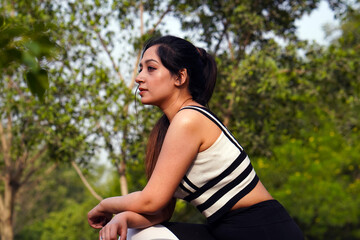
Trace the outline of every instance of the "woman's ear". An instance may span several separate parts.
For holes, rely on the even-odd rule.
[[[176,82],[175,80],[175,85],[178,87],[184,86],[187,82],[188,78],[187,70],[188,69],[185,68],[181,69],[177,75]]]

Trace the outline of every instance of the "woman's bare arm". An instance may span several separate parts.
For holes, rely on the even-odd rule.
[[[109,223],[108,223],[100,230],[99,235],[99,239],[117,240],[119,235],[122,239],[126,239],[127,232],[128,228],[145,228],[157,224],[161,223],[170,219],[174,210],[175,205],[176,201],[174,198],[169,204],[169,205],[156,215],[145,215],[129,211],[122,212],[114,216]]]
[[[140,214],[133,212],[129,212],[131,211],[123,212],[126,214],[127,222],[129,228],[144,228],[170,220],[172,215],[173,214],[176,202],[176,199],[173,199],[166,208],[165,207],[162,211],[155,215],[148,215]]]
[[[91,226],[95,227],[100,221],[101,217],[103,217],[108,213],[118,213],[126,211],[130,211],[148,215],[155,215],[164,209],[173,197],[173,195],[181,180],[197,154],[202,141],[203,137],[199,132],[199,120],[201,116],[194,111],[181,111],[175,116],[170,125],[167,133],[156,165],[153,173],[148,183],[142,191],[135,192],[124,196],[114,197],[105,199],[97,206],[89,212],[88,219]]]

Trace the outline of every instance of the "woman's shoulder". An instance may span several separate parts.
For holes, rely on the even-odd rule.
[[[206,131],[208,131],[212,128],[218,128],[214,123],[209,117],[211,115],[207,109],[205,107],[201,106],[189,106],[182,108],[175,116],[172,122],[175,126],[176,125],[180,127],[185,127],[191,130],[197,131],[201,130],[206,133]]]
[[[199,147],[199,151],[202,151],[210,147],[219,137],[222,131],[214,121],[213,121],[211,113],[204,107],[192,107],[188,108],[186,107],[177,113],[176,118],[178,128],[186,128],[189,134],[198,136],[197,137],[202,141]]]
[[[176,114],[171,124],[182,125],[180,126],[194,128],[194,127],[198,128],[199,126],[204,120],[202,116],[202,114],[197,111],[193,111],[195,110],[191,108],[184,107]],[[200,106],[195,106],[198,107],[202,107]]]

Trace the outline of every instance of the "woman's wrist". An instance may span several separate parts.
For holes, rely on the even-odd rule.
[[[97,211],[104,213],[108,213],[117,214],[123,212],[122,208],[119,208],[119,206],[123,206],[121,204],[120,198],[122,197],[109,197],[111,198],[106,198],[100,201],[96,208],[97,208]]]
[[[101,200],[97,206],[97,210],[100,212],[108,212],[110,211],[107,211],[106,204],[106,199],[102,199],[104,200]]]
[[[129,221],[129,214],[128,216],[127,212],[122,212],[117,214],[116,215],[115,213],[114,218],[120,218],[125,219],[125,220],[128,225]]]

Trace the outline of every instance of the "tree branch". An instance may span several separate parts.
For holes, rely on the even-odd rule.
[[[16,173],[15,174],[15,178],[21,177],[20,176],[24,168],[25,163],[27,158],[28,158],[28,151],[24,149],[23,152],[22,156],[19,157],[16,161],[15,165],[15,169]]]
[[[140,1],[140,7],[139,5],[140,13],[140,33],[142,37],[144,33],[144,26],[143,17],[144,9],[142,1]]]
[[[224,121],[223,120],[224,125],[228,127],[228,125],[230,121],[230,119],[232,115],[232,110],[234,103],[235,96],[236,91],[234,89],[231,93],[231,96],[230,101],[228,107],[225,112],[225,116]]]
[[[82,173],[80,169],[77,164],[73,161],[71,161],[71,163],[74,168],[78,174],[82,181],[86,187],[94,197],[100,201],[104,199],[103,198],[95,192],[95,191],[88,182],[85,177]]]
[[[24,141],[25,135],[23,134],[21,134],[21,140],[20,142],[22,150],[23,148],[23,152],[22,156],[17,159],[15,167],[17,169],[19,169],[23,167],[27,159],[29,154],[26,148]]]
[[[137,68],[139,64],[141,55],[141,49],[139,49],[137,55],[133,70],[132,77],[131,81],[128,87],[130,88],[128,89],[132,89],[134,86],[137,73]],[[149,35],[153,34],[158,26],[162,21],[167,14],[171,11],[171,5],[167,5],[169,6],[167,8],[159,18],[157,22],[154,24],[152,29],[151,29],[147,32]],[[144,10],[143,5],[141,0],[140,5],[140,33],[142,37],[144,34],[144,25],[143,18]]]
[[[12,120],[11,113],[8,114],[7,130],[8,145],[8,149],[9,153],[11,152],[12,140],[13,135],[12,134]]]
[[[137,56],[133,70],[132,77],[131,81],[128,87],[130,89],[132,89],[133,88],[135,84],[135,80],[137,75],[137,66],[139,65],[141,54],[141,50],[139,50],[137,54]]]
[[[216,46],[214,50],[214,55],[216,55],[218,50],[219,50],[221,42],[222,42],[224,37],[227,33],[227,30],[228,26],[227,22],[223,22],[223,26],[224,28],[222,32],[221,33],[220,37]]]
[[[95,25],[93,28],[96,34],[99,39],[101,44],[109,58],[112,64],[114,70],[118,75],[121,81],[124,81],[124,79],[122,75],[111,54],[105,42],[101,36],[99,31],[97,31]]]
[[[225,111],[225,117],[223,122],[225,126],[228,126],[232,113],[232,109],[234,104],[234,100],[236,95],[236,88],[232,88],[231,96],[230,99],[229,104],[226,110]],[[225,33],[225,34],[228,44],[230,50],[231,60],[234,61],[235,61],[235,57],[234,50],[232,45],[231,40],[228,34],[229,33]]]
[[[157,26],[161,23],[164,18],[171,10],[171,5],[169,4],[167,8],[163,13],[158,20],[153,26],[154,27],[147,32],[150,34],[151,34],[156,30]]]
[[[134,65],[133,71],[132,73],[132,77],[129,85],[128,88],[131,89],[133,88],[135,84],[135,80],[137,75],[137,69],[140,61],[141,53],[141,49],[139,49],[137,53],[137,56]],[[144,9],[142,1],[140,1],[140,7],[139,5],[140,13],[140,36],[142,37],[144,34],[144,26],[143,17]]]
[[[45,170],[44,174],[43,174],[39,177],[33,181],[27,182],[29,183],[28,186],[34,185],[34,184],[36,185],[41,182],[43,181],[44,177],[50,175],[48,174],[52,174],[50,173],[55,170],[58,165],[57,163],[53,163],[49,168]]]
[[[229,36],[227,32],[225,34],[228,44],[229,50],[230,50],[231,60],[235,61],[233,60],[235,60],[235,56],[233,47]]]
[[[5,135],[2,123],[0,121],[0,136],[2,147],[4,158],[5,167],[8,168],[9,168],[11,164],[10,157],[7,140]]]
[[[44,146],[41,150],[36,153],[38,154],[36,154],[29,160],[29,164],[33,164],[48,148],[47,146]]]
[[[39,167],[36,167],[34,163],[35,163],[36,160],[40,158],[43,153],[47,150],[47,146],[45,146],[39,151],[29,160],[28,165],[31,166],[29,170],[24,177],[22,181],[18,181],[20,182],[20,185],[22,185],[29,181],[30,177],[36,172]],[[22,171],[20,171],[17,173],[17,177],[21,178]],[[46,163],[45,161],[43,165],[47,164]]]
[[[24,96],[23,92],[19,87],[19,86],[14,83],[10,77],[9,78],[9,83],[8,85],[9,89],[12,88],[16,90],[20,96],[24,98],[25,99],[27,98],[25,97]]]
[[[5,208],[4,203],[3,195],[0,195],[0,212],[3,213],[4,211],[4,206]]]

